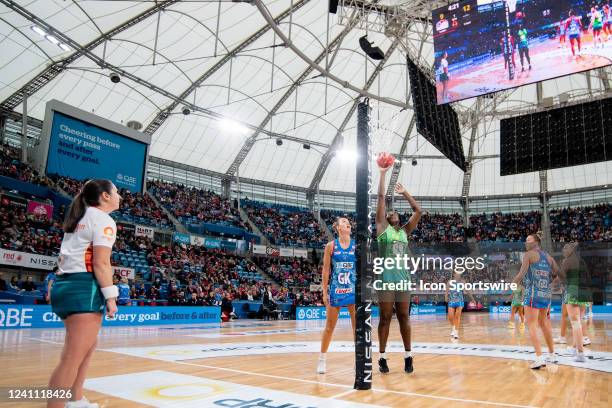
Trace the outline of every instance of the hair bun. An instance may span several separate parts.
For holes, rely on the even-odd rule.
[[[536,234],[538,237],[538,238],[542,239],[544,235],[542,231],[537,231]]]

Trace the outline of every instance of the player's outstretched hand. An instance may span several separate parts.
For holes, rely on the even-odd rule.
[[[395,186],[395,193],[399,194],[403,194],[407,192],[403,185],[402,184],[398,182]]]

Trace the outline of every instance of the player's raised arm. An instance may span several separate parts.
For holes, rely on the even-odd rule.
[[[381,154],[378,159],[380,174],[380,178],[377,197],[376,224],[376,234],[379,235],[387,228],[388,224],[386,217],[385,192],[386,178],[386,174],[388,170],[392,167],[393,163],[389,164],[385,167],[381,167],[381,158],[385,154]]]
[[[422,212],[421,207],[417,201],[409,194],[402,184],[397,183],[395,187],[395,192],[402,195],[409,203],[413,211],[413,213],[408,222],[402,227],[406,232],[407,235],[411,234],[411,233],[417,226],[421,217]]]

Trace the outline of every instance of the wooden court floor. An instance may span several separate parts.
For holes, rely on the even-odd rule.
[[[521,347],[530,345],[526,329],[517,324],[515,328],[508,327],[506,315],[464,314],[459,341],[451,341],[444,316],[419,316],[411,318],[415,356],[415,373],[404,374],[399,332],[395,319],[391,329],[388,351],[391,373],[384,375],[377,372],[378,352],[374,353],[374,370],[372,391],[356,391],[352,389],[354,377],[354,355],[350,349],[351,333],[349,321],[339,321],[327,360],[327,374],[320,375],[315,373],[322,321],[307,322],[242,320],[231,323],[194,326],[155,326],[135,328],[106,328],[101,331],[96,352],[91,363],[85,395],[102,407],[138,407],[157,406],[180,407],[227,406],[244,408],[281,406],[285,408],[372,406],[405,407],[474,407],[483,406],[580,407],[612,407],[612,316],[596,316],[588,321],[588,334],[593,343],[589,348],[591,358],[581,367],[568,366],[561,362],[536,371],[528,369],[528,359],[533,355]],[[44,386],[60,355],[63,339],[63,329],[0,330],[0,387]],[[4,401],[0,406],[21,408],[45,406],[41,403],[11,403]],[[553,315],[553,325],[558,332],[559,318]],[[562,356],[565,346],[557,344],[557,350]],[[493,358],[486,353],[507,353]],[[378,338],[374,324],[374,344]],[[594,371],[589,365],[600,367]]]

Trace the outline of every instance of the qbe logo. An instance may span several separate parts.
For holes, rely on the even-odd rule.
[[[127,184],[133,186],[135,186],[137,181],[136,177],[125,175],[118,173],[116,176],[116,180],[121,183]]]
[[[14,308],[8,308],[6,309],[0,309],[0,327],[31,327],[32,325],[31,321],[33,316],[32,317],[33,308],[24,308],[20,309]]]
[[[318,308],[306,308],[304,309],[300,309],[298,312],[298,319],[305,320],[311,320],[324,319],[326,316],[325,310],[321,310]]]
[[[493,306],[491,310],[493,312],[491,313],[496,313],[498,312],[498,308],[497,306]]]

